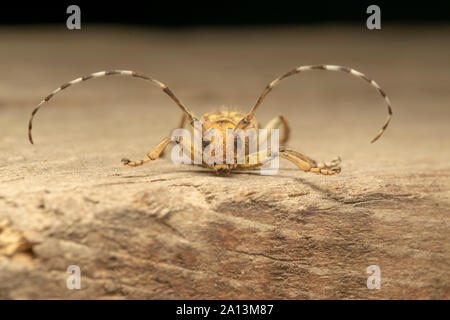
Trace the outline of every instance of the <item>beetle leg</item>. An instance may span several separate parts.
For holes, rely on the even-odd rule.
[[[189,119],[188,120],[184,114],[183,114],[180,122],[178,127],[174,128],[174,130],[177,129],[182,128],[180,129],[184,128],[186,123]],[[161,153],[159,157],[165,157],[165,150],[166,152],[165,148]]]
[[[161,142],[153,149],[149,152],[147,154],[148,159],[133,161],[125,158],[121,160],[124,165],[130,167],[134,167],[143,165],[158,158],[163,152],[166,147],[172,142],[171,138],[166,138]]]
[[[310,172],[318,174],[327,175],[338,175],[341,171],[340,165],[341,161],[340,157],[338,157],[329,162],[317,162],[307,156],[293,150],[285,149],[284,150],[280,150],[279,154],[281,157],[290,161],[296,165],[301,169],[306,172]]]
[[[263,128],[267,130],[267,137],[263,137],[265,141],[270,141],[271,134],[271,130],[274,129],[279,129],[282,125],[283,129],[283,133],[280,139],[280,145],[284,145],[288,140],[290,136],[290,128],[289,124],[287,120],[284,116],[281,115],[274,118]]]

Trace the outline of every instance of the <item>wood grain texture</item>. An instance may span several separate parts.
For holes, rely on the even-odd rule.
[[[79,32],[44,29],[1,29],[0,58],[3,62],[0,77],[0,299],[38,298],[142,299],[267,299],[450,299],[450,132],[448,124],[450,113],[448,27],[411,30],[385,27],[379,32],[344,27],[275,29],[159,31],[88,26]],[[164,81],[198,117],[225,104],[247,111],[269,81],[298,65],[323,63],[345,65],[367,73],[383,87],[392,101],[394,118],[384,137],[372,145],[368,143],[385,119],[385,104],[371,87],[344,74],[315,72],[291,78],[274,90],[255,115],[262,124],[282,113],[292,125],[292,137],[289,146],[318,160],[328,160],[339,154],[343,159],[341,175],[332,178],[304,173],[283,159],[277,176],[261,176],[257,170],[219,178],[210,171],[171,163],[169,151],[165,157],[140,168],[124,168],[120,158],[140,159],[178,124],[181,115],[175,104],[157,89],[131,79],[100,79],[68,89],[49,103],[35,119],[35,147],[28,144],[26,136],[27,120],[32,108],[53,89],[69,80],[96,71],[121,68],[139,71]],[[78,265],[81,269],[82,290],[66,289],[67,266]],[[368,265],[379,265],[383,282],[379,291],[366,288]]]

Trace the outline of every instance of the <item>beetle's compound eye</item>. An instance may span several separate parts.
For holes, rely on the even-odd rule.
[[[202,143],[203,148],[205,148],[209,146],[211,142],[211,140],[203,140]]]

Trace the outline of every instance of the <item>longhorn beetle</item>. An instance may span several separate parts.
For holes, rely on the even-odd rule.
[[[32,112],[28,128],[29,141],[33,144],[32,131],[33,120],[38,110],[56,94],[72,85],[91,79],[114,75],[130,76],[148,81],[161,89],[176,103],[183,113],[181,128],[188,123],[193,129],[197,120],[201,122],[201,135],[211,129],[221,131],[223,138],[229,130],[236,132],[240,130],[244,131],[260,128],[255,118],[256,111],[268,93],[284,79],[291,76],[305,71],[316,70],[338,71],[346,73],[366,81],[378,91],[387,104],[388,114],[386,121],[378,133],[370,142],[374,143],[384,132],[392,118],[392,110],[390,101],[383,89],[375,82],[359,71],[347,67],[331,65],[309,65],[295,68],[274,80],[267,85],[249,112],[245,113],[238,111],[223,111],[206,113],[199,119],[186,107],[164,83],[143,74],[132,71],[123,70],[103,71],[78,78],[62,85],[47,96]],[[249,154],[248,142],[244,142],[246,152],[244,163],[238,163],[235,148],[234,161],[225,163],[223,161],[208,163],[203,160],[200,164],[205,167],[213,169],[218,175],[227,175],[233,170],[243,170],[263,166],[267,161],[279,156],[290,161],[304,171],[325,175],[335,175],[341,172],[340,164],[341,160],[339,157],[329,162],[317,162],[305,155],[285,147],[290,135],[290,127],[285,117],[279,116],[271,120],[265,127],[269,132],[273,129],[283,128],[283,133],[279,141],[280,146],[279,150],[268,158],[263,156],[264,152],[266,156],[269,148],[257,151],[256,162],[250,163],[249,159],[256,154]],[[156,147],[147,153],[147,158],[143,160],[132,161],[128,159],[121,159],[124,165],[130,167],[140,166],[156,159],[162,155],[166,147],[172,143],[181,144],[183,149],[193,160],[196,155],[202,157],[209,142],[204,140],[199,148],[189,141],[184,141],[178,137],[165,137]],[[223,140],[223,148],[226,149],[226,142]],[[238,137],[235,137],[235,146]]]

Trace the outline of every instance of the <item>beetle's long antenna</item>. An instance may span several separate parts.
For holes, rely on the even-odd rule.
[[[28,135],[30,143],[33,144],[32,129],[33,123],[33,119],[39,109],[54,96],[54,95],[72,85],[94,78],[98,78],[106,76],[116,75],[129,76],[139,78],[144,80],[149,81],[155,85],[160,88],[179,106],[184,113],[189,119],[191,124],[193,125],[194,121],[197,120],[192,113],[173,93],[165,84],[157,80],[143,74],[132,71],[122,70],[114,70],[110,71],[103,71],[90,74],[86,76],[80,77],[62,85],[51,93],[43,100],[39,104],[33,111],[30,118],[28,128]]]
[[[267,85],[267,86],[259,97],[256,103],[252,108],[248,114],[238,123],[235,130],[240,129],[245,129],[253,118],[257,109],[267,94],[284,79],[295,74],[302,72],[302,71],[317,70],[338,71],[348,73],[352,75],[365,80],[371,85],[376,88],[381,95],[385,100],[387,104],[388,110],[388,115],[386,120],[383,126],[376,136],[371,140],[371,143],[375,142],[383,134],[389,123],[391,119],[392,115],[392,110],[390,101],[386,94],[380,86],[373,80],[372,80],[362,73],[356,70],[349,68],[341,66],[329,65],[311,65],[307,66],[301,66],[296,68],[277,78]]]

